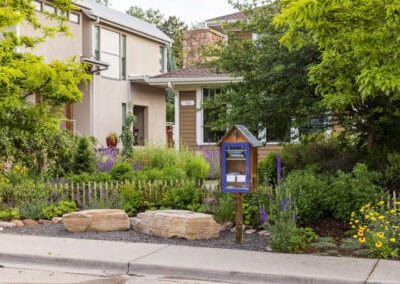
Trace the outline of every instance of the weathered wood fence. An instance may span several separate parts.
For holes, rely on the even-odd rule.
[[[14,206],[21,201],[26,202],[41,200],[46,203],[53,203],[59,200],[73,200],[77,202],[79,207],[90,208],[99,208],[103,207],[112,208],[117,208],[119,204],[120,191],[124,189],[133,190],[141,190],[146,201],[156,203],[160,201],[166,192],[174,188],[190,186],[200,188],[207,194],[211,194],[219,189],[218,183],[205,183],[201,181],[185,180],[154,180],[152,181],[138,180],[133,181],[115,182],[75,182],[53,183],[47,183],[38,185],[26,186],[6,187],[0,188],[0,208]]]

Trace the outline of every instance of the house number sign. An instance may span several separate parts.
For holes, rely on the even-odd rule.
[[[182,100],[181,102],[181,106],[193,106],[195,105],[195,101],[193,100]]]

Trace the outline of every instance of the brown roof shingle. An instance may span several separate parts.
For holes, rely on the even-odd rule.
[[[217,78],[222,77],[231,77],[231,75],[227,73],[220,73],[208,68],[197,68],[189,67],[182,69],[173,71],[155,76],[151,77],[152,78],[200,78],[213,77]]]

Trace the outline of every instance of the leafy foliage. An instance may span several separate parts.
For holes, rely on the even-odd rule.
[[[400,104],[400,72],[399,67],[400,49],[397,35],[400,31],[400,25],[398,13],[400,9],[400,1],[364,0],[344,1],[340,0],[328,1],[284,0],[282,12],[275,17],[275,23],[287,29],[281,41],[286,47],[298,50],[315,43],[322,53],[321,62],[314,64],[309,70],[308,75],[311,83],[316,86],[317,93],[323,97],[323,105],[333,111],[338,124],[342,126],[346,132],[357,138],[359,150],[366,145],[370,151],[375,147],[394,151],[399,148],[399,127],[400,115],[398,111]]]
[[[20,219],[20,213],[18,208],[12,208],[8,209],[0,210],[0,220],[7,221],[13,220]]]
[[[201,189],[196,187],[195,183],[188,183],[188,184],[168,190],[164,195],[160,203],[162,207],[166,208],[179,209],[185,209],[195,211],[199,211],[201,212],[206,210],[202,205],[202,201],[204,197],[204,191]]]
[[[85,137],[80,137],[79,140],[74,158],[73,172],[78,173],[83,173],[81,172],[93,173],[95,169],[95,162],[94,147],[91,142],[89,138]]]
[[[274,138],[284,141],[289,140],[290,136],[289,130],[291,126],[304,127],[309,126],[311,118],[321,115],[325,110],[320,103],[321,97],[315,94],[315,88],[309,84],[307,77],[308,68],[319,61],[319,53],[316,47],[311,44],[303,47],[302,49],[291,52],[278,42],[286,30],[272,24],[273,15],[279,11],[278,4],[256,8],[252,5],[238,5],[239,9],[243,10],[249,18],[233,27],[228,26],[227,28],[239,29],[241,33],[230,33],[228,44],[222,43],[217,47],[205,51],[204,57],[214,56],[215,60],[208,64],[218,71],[224,71],[243,78],[242,82],[227,86],[223,92],[204,102],[204,107],[219,118],[209,125],[215,129],[225,130],[227,126],[237,124],[245,124],[253,133],[263,133],[267,129],[267,140]],[[256,41],[243,39],[242,33],[252,33],[260,35]]]
[[[121,209],[125,210],[128,215],[132,216],[144,208],[145,201],[143,191],[140,189],[135,189],[128,184],[123,185],[120,191],[120,197],[119,195],[120,201],[119,200]]]
[[[126,161],[118,161],[112,168],[110,174],[112,179],[116,181],[120,181],[131,180],[133,176],[133,169],[132,164]]]
[[[130,102],[128,106],[129,110],[129,111],[125,119],[125,124],[123,128],[123,130],[120,136],[120,139],[123,146],[121,156],[125,158],[129,158],[132,157],[133,153],[134,136],[133,133],[133,125],[135,124],[136,118],[132,110],[133,110],[133,106]]]
[[[62,201],[55,205],[51,205],[47,207],[43,208],[43,213],[46,218],[50,220],[54,217],[59,217],[64,215],[65,214],[76,211],[77,207],[76,203],[73,201],[68,201],[64,200],[66,201]]]

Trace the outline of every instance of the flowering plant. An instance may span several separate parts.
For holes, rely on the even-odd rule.
[[[355,231],[353,237],[365,246],[374,257],[391,258],[395,258],[399,257],[400,241],[400,202],[395,201],[391,204],[386,204],[383,200],[374,205],[374,206],[369,203],[365,205],[357,212],[352,212],[351,217],[350,224]]]

